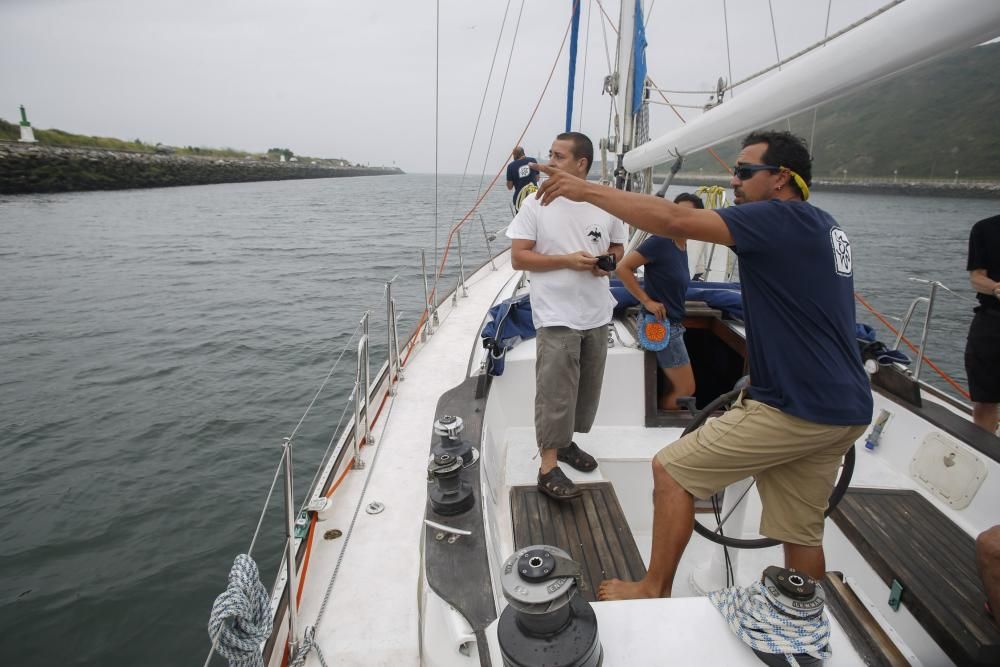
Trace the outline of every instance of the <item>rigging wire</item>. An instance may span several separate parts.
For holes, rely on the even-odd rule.
[[[768,0],[771,24],[778,70],[781,71],[781,59],[778,45],[778,41],[774,17],[772,0]],[[788,132],[791,133],[792,129],[791,122],[791,118],[790,116],[786,119],[788,128]]]
[[[456,218],[456,213],[462,193],[476,139],[487,97],[504,31],[505,31],[511,0],[507,0],[505,10],[497,40],[481,102],[477,116],[474,130],[462,176],[454,201],[450,220]]]
[[[663,93],[663,90],[658,87],[647,73],[647,80],[650,84],[651,90],[656,90],[682,123],[686,124],[686,120]],[[731,174],[731,168],[717,153],[712,147],[706,149],[719,163],[727,172]],[[619,32],[605,10],[600,0],[597,1],[602,13],[607,21],[615,32]],[[610,117],[608,133],[610,136]],[[609,70],[611,69],[609,57]],[[614,97],[612,101],[614,104]]]
[[[736,87],[749,82],[781,66],[789,63],[843,35],[884,13],[905,0],[891,0],[889,3],[831,35],[827,38],[811,45],[795,53],[781,61],[756,72],[738,81],[732,83],[724,90],[731,91]]]
[[[483,167],[481,171],[480,180],[477,190],[477,195],[482,193],[482,185],[489,160],[489,154],[491,149],[497,123],[499,118],[500,110],[509,74],[511,64],[515,49],[518,34],[524,7],[524,0],[522,0],[515,26],[506,68],[497,103],[497,106],[491,131],[489,140],[486,147]],[[435,280],[435,289],[437,285],[437,277]],[[507,155],[512,156],[512,151]]]
[[[434,289],[431,294],[431,301],[435,298],[437,287],[437,280],[443,272],[446,261],[450,250],[452,237],[473,215],[504,172],[506,166],[504,163],[476,201],[459,222],[452,226],[444,250],[442,258],[438,266]],[[529,118],[515,143],[519,145],[524,138],[540,107],[553,77],[571,28],[572,17],[565,28],[564,35],[543,88]],[[425,306],[416,327],[416,331],[420,331],[421,327],[426,324],[429,313],[429,309]]]
[[[808,146],[811,154],[810,157],[815,159],[815,152],[814,141],[818,112],[818,106],[813,108],[812,126]],[[830,18],[832,7],[832,0],[828,0],[828,6],[825,24],[824,35],[824,39],[828,38]]]
[[[725,36],[728,71],[728,77],[729,75],[728,83],[731,83],[733,79],[732,70],[732,62],[730,48],[730,39],[728,27],[728,22],[727,1],[723,0],[724,27],[725,31]]]
[[[592,12],[593,0],[589,0],[587,7],[587,21],[585,30],[586,32],[584,50],[584,55],[583,68],[581,77],[579,113],[577,127],[578,132],[582,131],[582,125],[584,110],[586,83],[586,75],[589,51],[590,23]]]
[[[435,223],[434,246],[434,260],[437,264],[438,246],[438,204],[439,144],[439,89],[440,67],[440,0],[436,0],[435,59],[435,118],[434,149],[435,153],[434,190],[434,219]]]
[[[607,33],[607,24],[610,24],[612,28],[617,34],[617,30],[610,18],[605,11],[600,0],[596,0],[599,8],[605,20],[601,20],[601,26],[608,72],[613,72],[612,68]],[[608,108],[608,118],[605,136],[609,137],[611,133],[612,123],[613,118],[617,112],[616,101],[616,97],[611,95],[611,103]]]

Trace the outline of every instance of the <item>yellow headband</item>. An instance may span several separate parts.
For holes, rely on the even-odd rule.
[[[801,192],[803,200],[808,200],[810,193],[809,188],[802,177],[794,171],[786,167],[781,166],[780,169],[789,173]]]

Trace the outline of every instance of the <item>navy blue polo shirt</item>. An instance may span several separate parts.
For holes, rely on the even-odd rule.
[[[735,243],[733,249],[739,258],[751,379],[749,397],[814,423],[838,425],[870,424],[873,403],[868,379],[864,370],[856,340],[854,294],[851,249],[847,235],[830,215],[806,202],[771,200],[715,210],[727,225]]]
[[[690,280],[687,252],[678,248],[675,242],[671,239],[653,235],[649,237],[637,247],[636,251],[646,259],[644,266],[644,290],[654,300],[664,304],[668,319],[674,325],[681,324],[685,314],[686,291]]]
[[[531,169],[528,165],[531,163],[537,163],[537,159],[530,157],[525,157],[512,161],[507,167],[506,176],[506,180],[514,183],[513,192],[513,199],[516,203],[517,196],[521,189],[530,183],[537,183],[539,172]]]

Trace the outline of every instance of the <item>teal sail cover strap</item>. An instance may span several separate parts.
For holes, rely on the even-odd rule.
[[[565,132],[572,132],[572,121],[577,50],[579,30],[580,14],[580,0],[571,0],[573,5],[572,12],[572,17],[569,62],[569,64],[566,119]]]
[[[634,72],[632,84],[632,114],[640,113],[647,69],[645,53],[647,42],[645,34],[641,0],[636,0],[635,17],[635,29],[633,45],[633,56]]]

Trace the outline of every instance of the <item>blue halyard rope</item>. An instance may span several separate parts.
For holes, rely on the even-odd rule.
[[[830,624],[824,611],[817,614],[814,610],[804,610],[784,605],[769,594],[765,586],[759,581],[747,587],[734,586],[709,593],[708,598],[724,617],[737,637],[751,648],[765,653],[783,655],[790,665],[798,666],[793,654],[804,654],[821,659],[829,658]]]
[[[216,651],[228,660],[230,667],[263,667],[261,647],[271,634],[273,620],[271,615],[270,602],[267,591],[260,581],[257,565],[248,554],[238,554],[230,571],[228,588],[217,597],[213,605],[208,626],[209,636],[218,636]]]

